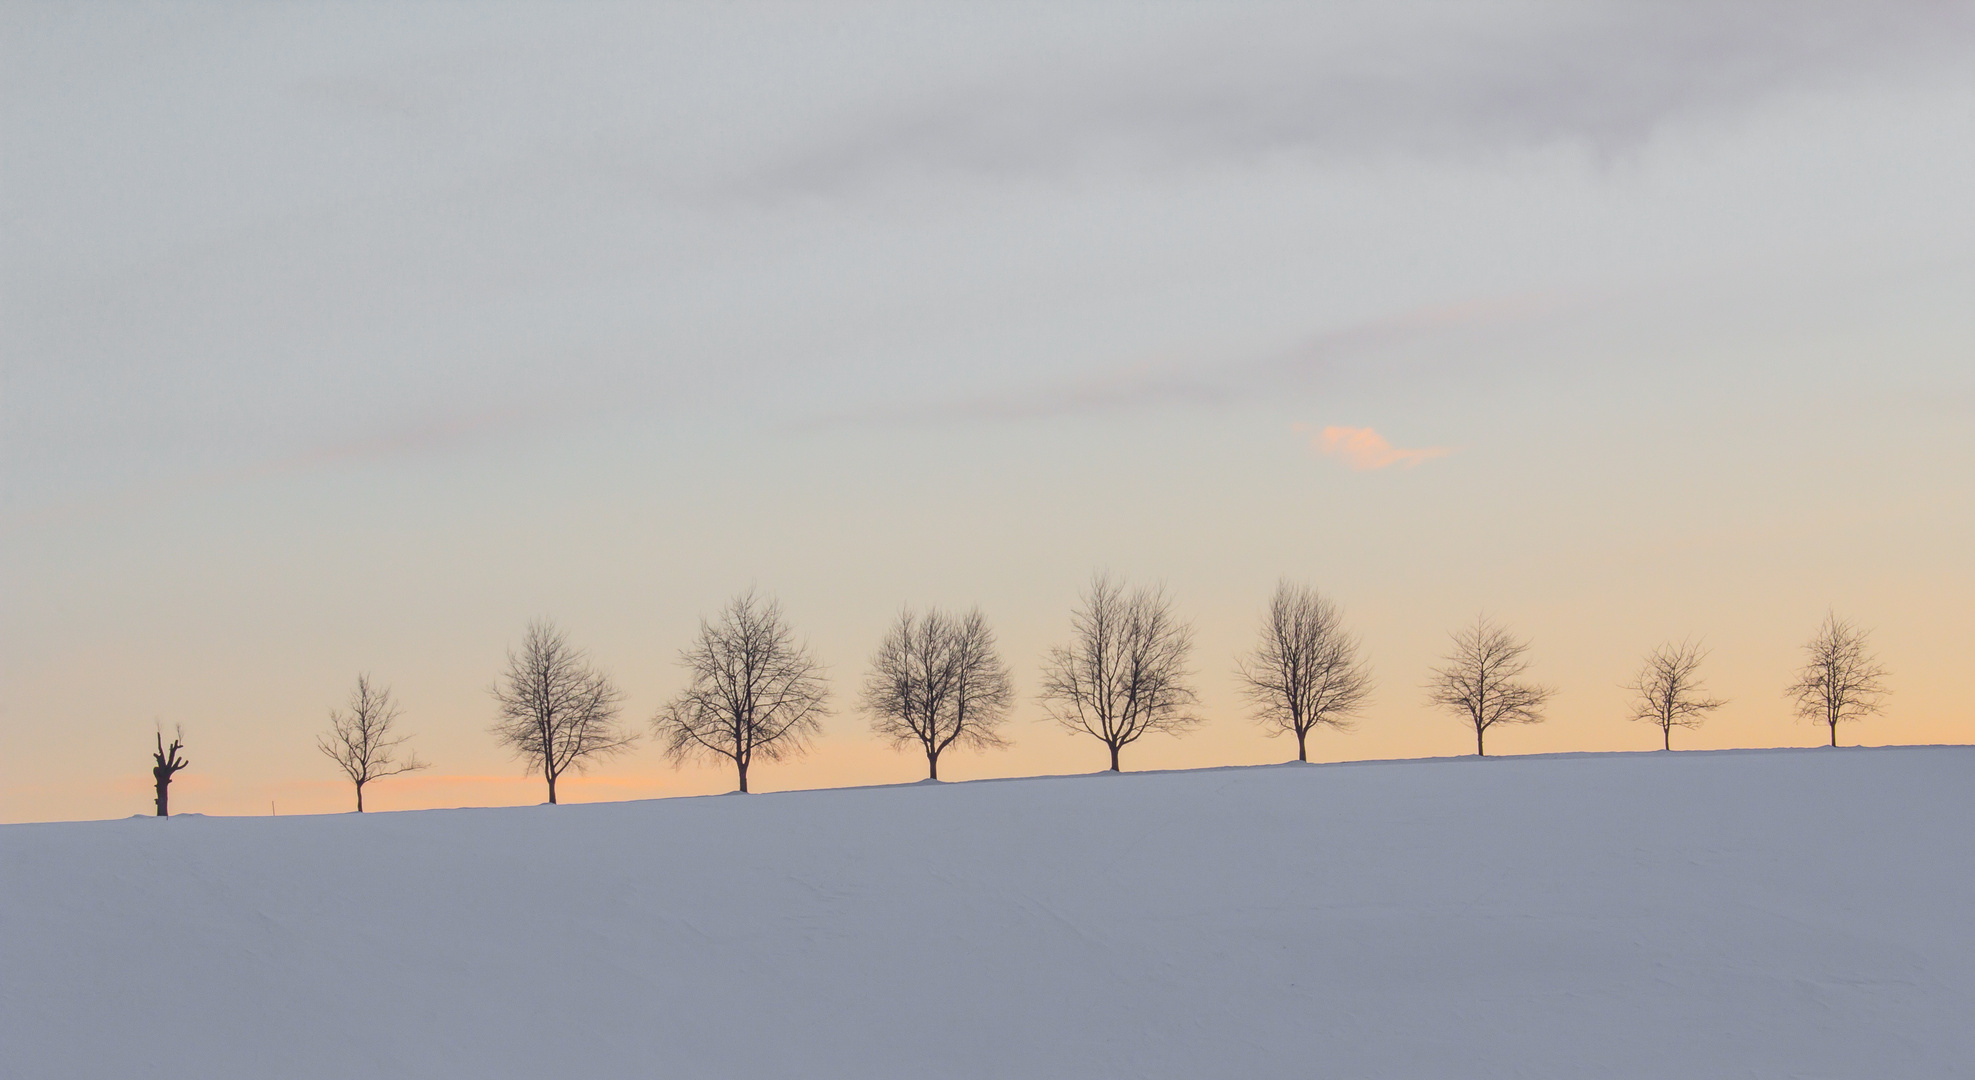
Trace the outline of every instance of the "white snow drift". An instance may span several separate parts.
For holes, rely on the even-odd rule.
[[[0,827],[0,1072],[17,1077],[1273,1077],[1942,1077],[1975,1071],[1975,747],[1574,756],[1244,768],[600,804],[292,818],[172,818]]]

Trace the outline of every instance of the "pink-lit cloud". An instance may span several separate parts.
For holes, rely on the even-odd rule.
[[[1428,460],[1446,456],[1454,451],[1449,447],[1397,448],[1373,429],[1336,426],[1328,426],[1312,438],[1312,446],[1325,455],[1339,458],[1355,470],[1374,470],[1396,465],[1410,468]]]

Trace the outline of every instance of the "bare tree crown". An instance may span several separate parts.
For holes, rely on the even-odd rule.
[[[427,768],[429,764],[411,753],[401,760],[397,756],[398,749],[411,736],[395,734],[394,727],[401,714],[388,687],[373,686],[367,674],[360,674],[348,703],[348,712],[330,711],[331,730],[317,739],[318,750],[338,765],[354,784],[357,812],[363,812],[363,789],[366,784],[384,778]]]
[[[823,668],[796,639],[777,602],[749,590],[730,601],[717,623],[702,619],[697,641],[681,653],[680,662],[689,675],[689,684],[653,718],[653,724],[674,763],[697,757],[729,760],[736,766],[740,790],[746,792],[748,769],[757,758],[776,760],[806,751],[810,739],[822,732],[821,719],[827,715],[828,687]]]
[[[1004,723],[1014,694],[1007,667],[997,652],[994,636],[977,608],[960,617],[935,609],[920,617],[908,609],[900,613],[873,656],[860,700],[875,733],[899,746],[916,745],[926,754],[930,778],[937,779],[939,756],[954,745],[977,749],[1002,748],[1008,743],[997,729]]]
[[[1837,729],[1840,723],[1862,719],[1879,711],[1888,692],[1885,685],[1887,672],[1867,649],[1868,632],[1830,612],[1814,638],[1805,645],[1805,664],[1797,682],[1786,688],[1786,695],[1794,700],[1799,718],[1829,726],[1831,746],[1837,746]]]
[[[1072,617],[1072,642],[1051,648],[1043,668],[1041,697],[1049,716],[1068,731],[1090,734],[1109,748],[1113,772],[1119,769],[1119,750],[1149,733],[1182,734],[1200,722],[1190,710],[1197,702],[1187,665],[1192,645],[1192,629],[1178,617],[1162,589],[1143,586],[1127,594],[1122,583],[1108,575],[1095,575]]]
[[[635,742],[637,735],[618,726],[617,719],[622,695],[605,673],[591,665],[584,653],[570,645],[562,631],[546,619],[529,625],[520,650],[509,650],[506,674],[491,690],[499,711],[492,732],[547,780],[550,804],[556,802],[556,781],[570,768],[580,772],[597,759],[622,752]]]
[[[1483,615],[1472,625],[1452,634],[1454,645],[1443,667],[1433,668],[1427,688],[1429,704],[1448,709],[1475,730],[1478,755],[1484,755],[1486,731],[1497,725],[1540,723],[1543,707],[1555,690],[1520,679],[1531,665],[1526,655],[1530,643],[1516,639],[1509,631]]]
[[[1696,642],[1683,641],[1661,645],[1648,656],[1636,678],[1624,688],[1633,692],[1633,720],[1652,723],[1663,732],[1663,749],[1670,749],[1670,732],[1674,727],[1691,728],[1700,726],[1709,714],[1727,702],[1705,696],[1705,686],[1697,671],[1709,652]]]
[[[1298,760],[1307,760],[1306,736],[1318,726],[1347,731],[1370,697],[1373,686],[1370,670],[1360,656],[1360,642],[1344,630],[1337,606],[1311,587],[1280,581],[1263,622],[1259,642],[1251,655],[1238,661],[1237,672],[1244,694],[1254,706],[1256,717],[1275,735],[1290,732],[1297,738]]]

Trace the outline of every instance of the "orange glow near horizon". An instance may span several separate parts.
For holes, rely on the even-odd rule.
[[[750,788],[762,793],[913,783],[924,779],[924,760],[914,749],[894,750],[851,729],[825,737],[799,760],[758,763],[750,772]],[[341,813],[353,810],[353,789],[346,780],[292,777],[257,780],[187,771],[172,783],[174,813],[239,816]],[[573,804],[727,794],[736,787],[731,765],[656,766],[648,748],[585,774],[567,774],[558,781],[559,802]],[[502,774],[408,774],[374,782],[364,792],[368,812],[537,805],[547,800],[542,778],[518,772]],[[1244,717],[1208,723],[1184,738],[1151,738],[1127,748],[1123,759],[1127,772],[1266,764],[1293,760],[1294,744],[1286,738],[1271,738]],[[1014,748],[1000,753],[949,752],[941,758],[942,780],[953,781],[1099,772],[1106,765],[1101,746],[1090,739],[1070,737],[1047,723],[1016,724]],[[1311,737],[1311,760],[1318,763],[1468,756],[1472,736],[1453,719],[1421,713],[1410,733],[1318,732]],[[134,772],[109,784],[63,789],[51,784],[9,791],[9,822],[150,816],[152,789],[149,777]],[[1546,724],[1496,730],[1490,735],[1491,756],[1566,752],[1657,751],[1657,729],[1607,716],[1601,730],[1586,730],[1571,711],[1560,707]],[[1796,722],[1774,707],[1761,719],[1726,711],[1707,726],[1675,732],[1675,750],[1751,749],[1820,746],[1825,729]],[[1975,727],[1965,718],[1904,716],[1896,703],[1885,715],[1840,728],[1841,746],[1968,744],[1975,741]],[[20,813],[37,806],[66,813]]]

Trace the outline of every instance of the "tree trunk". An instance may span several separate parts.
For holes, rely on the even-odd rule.
[[[1119,747],[1116,745],[1110,745],[1110,771],[1117,772],[1121,771],[1119,761]]]
[[[556,789],[556,776],[552,773],[545,773],[548,790],[548,803],[554,806],[557,802]]]
[[[747,778],[747,764],[737,760],[737,767],[739,788],[738,789],[740,793],[748,793]]]
[[[1670,752],[1670,726],[1663,726],[1663,749]]]
[[[1485,756],[1484,739],[1485,728],[1481,726],[1477,725],[1476,729],[1477,741],[1477,756]]]
[[[168,817],[168,795],[169,775],[161,769],[154,769],[154,778],[156,782],[155,807],[155,816],[162,817]]]
[[[1836,721],[1832,720],[1829,724],[1831,734],[1829,746],[1834,747],[1838,745],[1836,741]]]
[[[937,780],[937,763],[938,753],[935,751],[928,751],[929,773],[929,779]]]
[[[1306,743],[1307,729],[1300,729],[1296,732],[1298,747],[1298,762],[1307,762],[1306,749]]]
[[[356,812],[361,813],[364,811],[363,804],[363,786],[360,782],[355,785],[356,791]]]

